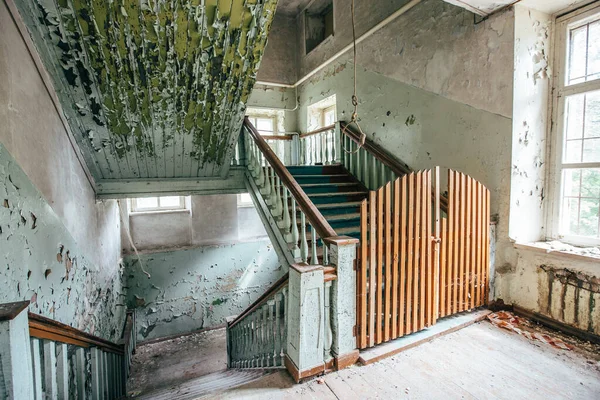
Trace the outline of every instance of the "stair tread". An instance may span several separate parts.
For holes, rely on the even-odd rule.
[[[361,203],[361,201],[351,201],[349,202],[332,203],[324,204],[320,204],[316,205],[318,209],[328,209],[346,207],[360,207]]]
[[[316,187],[337,186],[356,186],[360,185],[356,182],[328,182],[326,183],[309,183],[303,184],[305,183],[300,183],[300,186],[303,187],[307,188]]]
[[[340,221],[349,220],[353,219],[360,218],[360,213],[348,213],[344,214],[339,214],[327,216],[325,218],[329,221]],[[300,218],[297,218],[297,222],[300,223]],[[308,225],[308,220],[307,223]]]
[[[312,175],[306,174],[302,174],[294,175],[292,172],[292,176],[296,178],[300,177],[301,178],[309,178],[328,177],[346,177],[350,178],[352,177],[348,174],[343,173],[335,174],[310,174]]]
[[[355,191],[353,192],[334,192],[320,193],[308,194],[309,197],[323,197],[342,196],[346,196],[353,195],[362,194],[366,196],[369,193],[366,191]]]

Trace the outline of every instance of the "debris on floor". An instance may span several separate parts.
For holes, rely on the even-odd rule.
[[[536,340],[550,345],[558,349],[567,350],[572,350],[573,346],[569,345],[559,338],[548,334],[539,332],[531,323],[528,319],[517,316],[510,312],[506,311],[500,311],[488,315],[487,317],[491,323],[498,327],[517,333],[531,340]]]

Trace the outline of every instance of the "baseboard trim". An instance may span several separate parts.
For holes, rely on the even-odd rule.
[[[284,361],[285,366],[288,371],[296,383],[301,383],[302,381],[315,376],[321,374],[325,373],[325,364],[322,364],[307,370],[299,371],[297,367],[293,361],[286,355]]]
[[[517,305],[513,305],[513,313],[532,320],[547,327],[564,333],[578,338],[582,340],[600,344],[600,336],[595,334],[566,324],[534,311],[528,310]]]
[[[355,364],[358,360],[360,356],[360,351],[357,349],[349,353],[339,356],[335,358],[335,369],[338,371],[349,367]]]

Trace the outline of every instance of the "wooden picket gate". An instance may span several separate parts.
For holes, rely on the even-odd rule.
[[[369,194],[369,199],[361,203],[361,233],[357,274],[357,345],[361,350],[423,329],[436,323],[439,318],[486,304],[489,256],[489,191],[480,183],[465,175],[448,170],[448,183],[447,210],[440,209],[439,167],[434,175],[431,170],[410,173]],[[441,212],[446,212],[447,217],[442,217]]]

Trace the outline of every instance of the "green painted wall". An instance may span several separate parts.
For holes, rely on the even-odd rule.
[[[0,143],[0,253],[3,259],[0,265],[0,303],[31,300],[30,311],[51,318],[79,329],[110,340],[120,339],[124,321],[125,309],[121,272],[118,268],[113,270],[114,275],[108,275],[92,262],[75,241],[60,219],[5,148]]]
[[[280,265],[276,253],[268,240],[217,246],[209,246],[192,249],[140,255],[141,264],[150,277],[144,273],[136,256],[129,256],[125,259],[127,280],[127,303],[129,307],[137,309],[138,339],[143,340],[190,332],[198,329],[214,327],[224,323],[227,317],[237,315],[242,312],[282,276],[288,271]]]
[[[155,0],[124,0],[111,2],[96,0],[16,0],[17,4],[47,69],[52,77],[64,111],[95,180],[122,178],[162,178],[221,175],[228,169],[228,155],[233,149],[241,124],[246,102],[254,83],[278,0]]]

